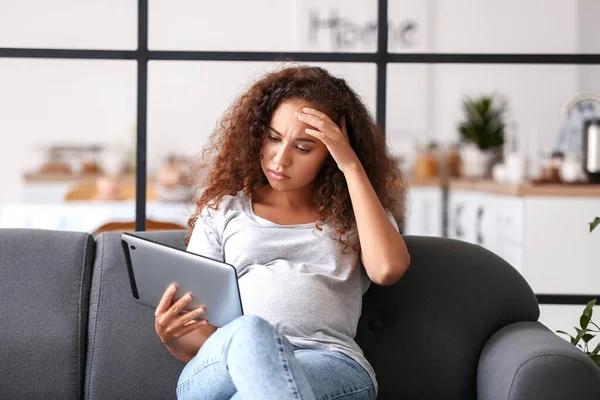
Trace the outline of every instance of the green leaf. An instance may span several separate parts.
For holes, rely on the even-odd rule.
[[[583,315],[581,316],[580,323],[584,320],[583,316],[588,318],[585,318],[586,322],[585,326],[581,325],[583,329],[587,328],[587,326],[592,318],[592,314],[594,309],[594,305],[596,304],[596,299],[594,299],[588,303],[585,307],[583,311]]]
[[[591,319],[591,317],[590,316],[585,314],[585,311],[584,313],[580,318],[580,325],[582,329],[586,329]]]
[[[592,232],[600,223],[600,217],[596,217],[593,222],[589,223],[590,227],[590,232]]]
[[[600,366],[600,355],[594,355],[589,357],[595,362],[595,363]]]
[[[585,334],[582,336],[582,340],[586,343],[587,343],[595,337],[595,335],[589,334]]]
[[[598,343],[594,349],[589,355],[592,356],[597,355],[600,351],[600,343]]]

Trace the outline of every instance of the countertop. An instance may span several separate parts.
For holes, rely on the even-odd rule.
[[[406,179],[408,187],[426,187],[439,186],[440,188],[447,187],[450,189],[459,189],[514,196],[560,196],[583,197],[600,197],[600,184],[588,184],[584,183],[580,184],[542,183],[528,183],[516,184],[500,183],[490,180],[476,180],[461,178],[451,178],[448,180],[441,178],[424,178],[408,177]]]

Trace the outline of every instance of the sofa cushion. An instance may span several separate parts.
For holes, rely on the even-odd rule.
[[[85,397],[89,399],[167,399],[176,397],[175,389],[179,375],[185,365],[173,357],[161,342],[154,329],[154,309],[141,305],[135,301],[132,295],[122,246],[120,240],[120,233],[108,232],[100,235],[97,239],[97,250],[94,265],[90,302],[88,355],[85,385]],[[140,236],[183,249],[184,231],[162,231],[160,232],[137,232]]]
[[[70,399],[81,398],[83,391],[83,383],[89,289],[95,245],[93,237],[86,233],[22,229],[0,229],[0,303],[2,307],[0,314],[0,393],[1,399]]]
[[[356,340],[375,369],[380,389],[378,399],[454,399],[467,400],[476,398],[476,379],[479,356],[488,339],[503,326],[518,321],[536,321],[539,315],[537,301],[530,287],[518,272],[497,255],[479,246],[452,239],[406,236],[405,240],[411,256],[411,266],[400,281],[388,288],[372,285],[364,297],[363,310],[359,324]]]

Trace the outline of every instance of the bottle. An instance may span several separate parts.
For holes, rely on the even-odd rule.
[[[600,183],[600,122],[596,118],[587,120],[584,122],[583,141],[583,168],[588,178],[589,182],[594,183]]]

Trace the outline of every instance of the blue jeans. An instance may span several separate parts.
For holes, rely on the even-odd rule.
[[[204,344],[193,359],[189,362],[181,373],[177,387],[177,399],[241,399],[246,400],[255,399],[264,400],[309,399],[370,400],[375,399],[373,383],[366,371],[351,358],[339,352],[331,351],[302,349],[295,347],[282,335],[277,332],[269,323],[257,316],[247,315],[238,318],[215,332]]]

